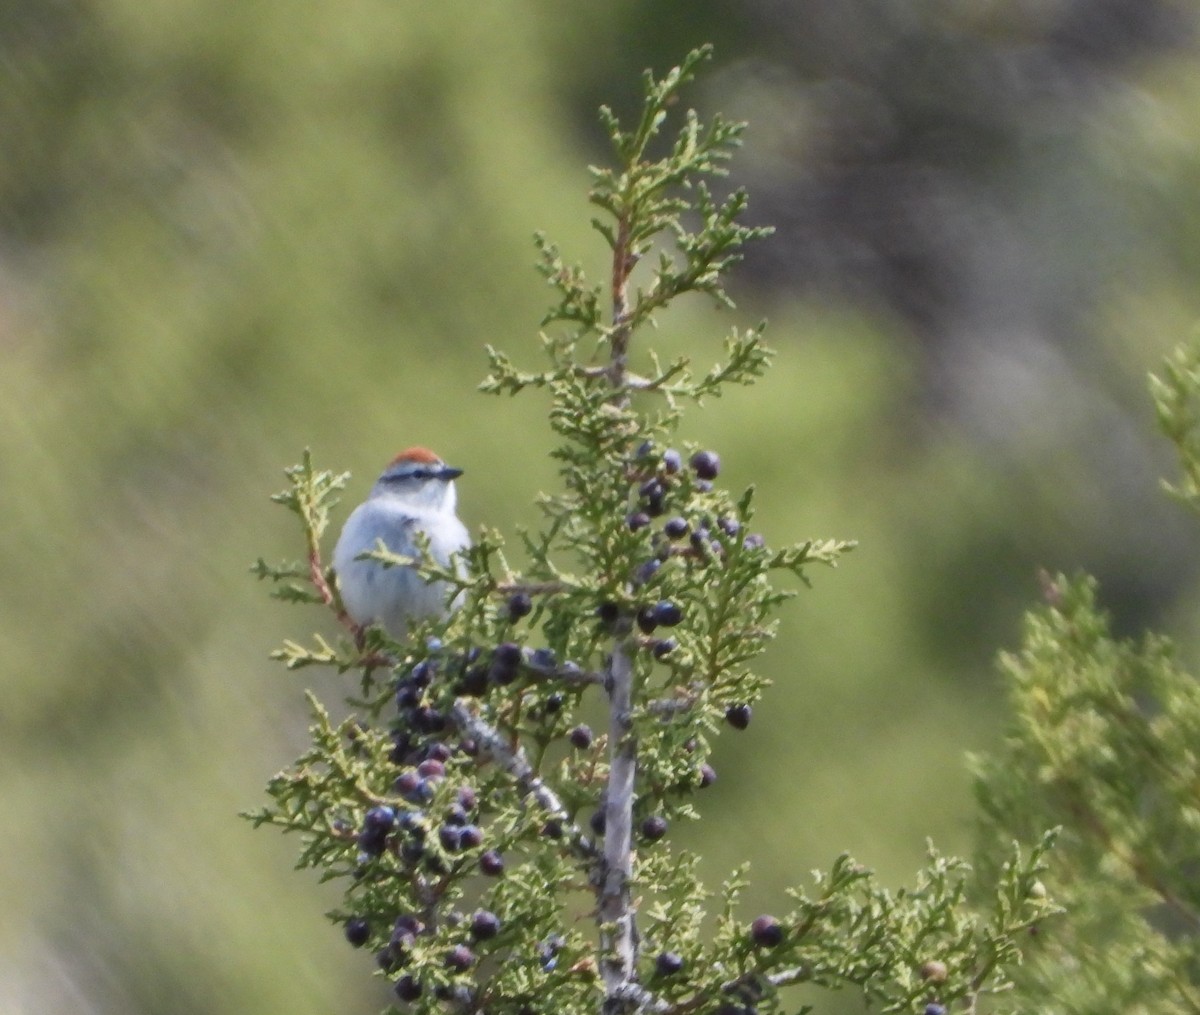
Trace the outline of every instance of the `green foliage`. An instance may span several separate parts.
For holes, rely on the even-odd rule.
[[[1063,827],[1051,880],[1055,896],[1069,913],[1020,977],[1023,992],[1040,1011],[1069,1013],[1194,1012],[1200,1010],[1200,766],[1200,683],[1177,663],[1174,645],[1161,636],[1149,635],[1137,642],[1113,638],[1109,619],[1098,606],[1095,580],[1060,576],[1044,579],[1045,604],[1028,615],[1021,650],[1001,658],[1014,718],[1003,750],[993,757],[975,759],[985,844],[998,835],[1026,834],[1052,823]],[[1195,509],[1200,460],[1195,407],[1200,395],[1200,344],[1179,348],[1167,361],[1163,377],[1150,380],[1162,427],[1179,451],[1185,479],[1170,491]],[[985,867],[996,857],[985,845],[982,860]]]
[[[1200,511],[1200,341],[1194,341],[1178,347],[1164,363],[1162,376],[1152,375],[1150,379],[1151,390],[1160,427],[1176,448],[1184,476],[1179,484],[1165,484],[1168,492],[1194,510]]]
[[[402,1000],[419,1010],[584,1013],[780,1010],[788,986],[856,987],[889,1012],[964,999],[976,1010],[981,998],[1005,989],[1027,931],[1057,911],[1040,888],[1048,837],[1027,853],[1013,846],[978,907],[968,907],[966,866],[933,853],[912,889],[889,893],[868,870],[843,857],[816,878],[813,896],[795,890],[788,913],[749,924],[736,905],[744,874],[735,874],[713,899],[696,877],[696,858],[669,847],[670,823],[696,817],[699,795],[711,781],[711,741],[724,726],[745,727],[766,683],[755,662],[775,633],[774,612],[794,591],[772,583],[780,572],[806,582],[813,565],[833,566],[853,543],[820,539],[774,549],[753,531],[754,488],[735,495],[717,485],[719,457],[680,437],[682,407],[759,378],[771,359],[759,328],[729,337],[723,362],[697,375],[686,358],[664,365],[632,341],[671,302],[693,292],[730,306],[720,278],[745,243],[766,233],[737,223],[746,195],[715,199],[704,180],[722,174],[743,127],[718,119],[706,127],[691,111],[664,155],[648,156],[679,91],[709,52],[702,48],[659,82],[647,75],[645,105],[632,130],[604,111],[617,166],[593,171],[592,201],[605,215],[594,224],[613,254],[611,276],[597,286],[541,238],[541,271],[555,293],[542,341],[549,368],[529,372],[495,349],[482,389],[495,395],[546,390],[561,488],[537,498],[538,525],[519,534],[527,564],[511,566],[500,533],[482,532],[457,569],[377,551],[381,565],[415,567],[428,581],[446,581],[455,609],[397,641],[351,624],[338,603],[335,577],[322,565],[321,536],[342,477],[314,470],[307,455],[277,500],[301,518],[307,565],[255,566],[254,573],[279,584],[284,600],[324,602],[347,627],[348,637],[309,648],[290,642],[275,655],[292,668],[317,664],[362,671],[362,697],[341,725],[313,698],[312,748],[267,787],[272,802],[250,818],[301,835],[300,864],[346,885],[344,903],[330,915],[359,943],[369,943]],[[607,727],[595,735],[582,723],[602,708]],[[662,968],[665,953],[680,959],[679,969]]]

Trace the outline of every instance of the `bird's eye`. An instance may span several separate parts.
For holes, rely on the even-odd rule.
[[[432,469],[425,467],[417,467],[388,474],[382,477],[384,482],[393,483],[403,483],[413,481],[424,481],[435,477],[436,473]]]

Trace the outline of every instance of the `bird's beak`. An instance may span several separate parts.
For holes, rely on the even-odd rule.
[[[452,480],[462,475],[464,470],[460,468],[444,465],[439,472],[439,478],[448,481]]]

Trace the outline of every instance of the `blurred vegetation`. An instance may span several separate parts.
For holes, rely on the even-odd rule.
[[[293,537],[265,501],[300,446],[354,472],[355,497],[399,446],[427,443],[468,470],[459,488],[466,520],[512,529],[552,473],[535,399],[501,403],[475,395],[488,340],[518,354],[546,304],[529,236],[543,228],[575,257],[599,257],[587,229],[585,165],[599,143],[595,104],[633,94],[641,67],[665,67],[702,39],[718,45],[711,105],[752,123],[739,178],[778,233],[733,281],[744,319],[767,315],[779,357],[768,383],[711,405],[686,436],[720,446],[730,488],[758,483],[761,526],[780,544],[818,533],[859,539],[861,551],[790,612],[766,668],[776,682],[753,738],[723,738],[719,781],[692,842],[717,872],[751,858],[760,902],[845,848],[897,881],[921,861],[926,834],[948,849],[967,844],[970,803],[963,751],[992,745],[1005,718],[990,659],[1015,636],[1038,566],[1094,572],[1118,633],[1169,627],[1185,651],[1196,643],[1195,539],[1154,486],[1167,471],[1142,377],[1200,316],[1200,147],[1193,128],[1200,102],[1195,11],[1181,0],[1094,0],[949,6],[929,0],[553,5],[211,3],[207,0],[10,0],[0,12],[0,412],[3,711],[0,792],[11,832],[1,880],[0,1011],[168,1012],[377,1010],[362,964],[319,915],[330,896],[287,871],[290,847],[233,819],[303,741],[300,699],[264,658],[297,620],[259,594],[245,570],[255,556],[288,557]],[[704,356],[691,337],[712,311],[698,304],[664,320],[660,349]]]

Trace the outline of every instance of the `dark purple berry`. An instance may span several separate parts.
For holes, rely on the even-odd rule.
[[[674,638],[668,638],[655,641],[652,650],[653,654],[656,659],[661,659],[668,655],[676,648],[678,644]]]
[[[678,473],[682,466],[682,458],[680,454],[676,449],[670,448],[664,452],[661,460],[663,469],[665,473],[670,474]]]
[[[782,926],[777,919],[769,915],[764,915],[755,919],[751,925],[750,934],[755,945],[765,948],[775,947],[783,941],[784,931]]]
[[[443,742],[439,741],[428,746],[425,752],[425,758],[443,763],[449,760],[452,756],[453,752],[449,745]]]
[[[518,676],[522,655],[520,646],[510,641],[497,646],[492,655],[488,676],[492,682],[501,685],[506,685],[510,683]]]
[[[751,719],[752,711],[751,706],[747,704],[737,704],[729,708],[726,712],[726,721],[736,729],[743,730],[747,728]]]
[[[394,991],[400,1000],[407,1002],[411,1002],[416,1000],[422,995],[422,989],[420,984],[409,974],[405,974],[396,981]]]
[[[469,818],[466,810],[459,805],[455,804],[448,808],[446,813],[445,820],[445,824],[456,826],[461,828],[469,823]]]
[[[409,769],[397,776],[393,783],[393,791],[411,801],[415,801],[417,788],[421,781],[415,770]]]
[[[643,633],[650,634],[656,629],[658,622],[655,607],[644,607],[638,610],[636,617],[636,621],[639,628]]]
[[[639,489],[639,495],[644,499],[661,498],[665,492],[663,485],[657,478],[650,478],[643,483]]]
[[[445,767],[443,762],[435,758],[427,758],[418,765],[417,770],[418,775],[425,778],[434,779],[439,779],[445,776]]]
[[[423,696],[423,690],[408,680],[398,685],[396,693],[396,705],[399,710],[411,709],[419,705]]]
[[[569,740],[572,745],[578,749],[585,750],[591,747],[594,739],[593,731],[586,725],[581,724],[572,729],[569,734]]]
[[[696,492],[705,493],[711,492],[713,486],[711,481],[702,479],[694,481],[693,488]]]
[[[593,812],[589,820],[589,825],[596,836],[604,836],[606,828],[606,813],[602,808]]]
[[[544,707],[546,714],[551,715],[556,714],[561,711],[564,701],[563,696],[559,693],[555,692],[548,697],[544,703]]]
[[[702,763],[699,769],[700,775],[699,788],[706,788],[717,782],[717,774],[714,768],[707,763]]]
[[[945,1006],[939,1003],[928,1003],[924,1010],[924,1015],[946,1015],[946,1010]]]
[[[656,973],[661,976],[669,976],[679,973],[683,968],[684,962],[681,956],[673,952],[664,952],[658,955],[655,965]]]
[[[458,789],[456,796],[458,804],[466,811],[474,810],[478,802],[475,790],[469,786],[463,786]]]
[[[412,914],[402,914],[394,920],[392,940],[394,944],[405,936],[410,940],[421,933],[425,928],[424,923],[416,916]]]
[[[507,610],[510,620],[515,622],[531,613],[533,608],[532,600],[529,594],[524,592],[514,592],[507,600]]]
[[[477,825],[469,824],[461,828],[460,842],[463,849],[475,848],[482,844],[484,836],[483,830]]]
[[[402,844],[400,850],[400,854],[405,863],[411,866],[419,863],[425,854],[425,847],[421,841],[413,839],[407,839]]]
[[[453,825],[444,825],[438,830],[439,841],[443,849],[449,853],[454,853],[459,851],[462,847],[462,827]]]
[[[681,539],[688,533],[689,527],[687,520],[681,517],[675,517],[668,520],[663,527],[663,531],[670,539]]]
[[[504,869],[504,861],[502,856],[498,851],[490,850],[481,855],[479,859],[479,866],[482,873],[489,876],[496,877],[502,874]]]
[[[615,624],[620,619],[620,609],[617,603],[609,601],[604,601],[596,608],[596,615],[604,624],[609,625]]]
[[[649,514],[643,511],[628,514],[626,520],[626,524],[631,531],[637,531],[649,525],[651,520]]]
[[[696,475],[701,480],[710,481],[715,479],[718,475],[720,466],[719,457],[715,452],[704,450],[695,453],[690,460],[690,464]]]
[[[556,840],[562,838],[564,834],[564,830],[562,822],[558,819],[552,818],[543,825],[540,833],[547,838]]]
[[[457,945],[446,955],[445,962],[446,966],[457,972],[464,972],[472,967],[475,961],[475,954],[466,945]]]
[[[501,926],[501,921],[494,913],[484,910],[479,910],[473,916],[471,926],[471,934],[477,940],[485,940],[495,937]]]
[[[765,544],[764,538],[761,534],[753,533],[743,539],[743,546],[747,549],[755,549],[762,548]]]
[[[665,505],[666,490],[662,483],[656,478],[651,478],[640,486],[639,493],[643,509],[648,515],[658,516],[663,513]]]
[[[514,642],[503,642],[495,648],[492,655],[493,662],[508,666],[517,666],[522,660],[522,651],[520,646]]]
[[[641,825],[641,834],[647,841],[654,842],[660,840],[666,833],[668,829],[668,823],[666,819],[659,815],[653,815],[644,819]]]
[[[363,830],[386,834],[392,830],[396,821],[396,814],[393,808],[386,806],[379,806],[369,809],[364,818]]]
[[[740,530],[740,524],[734,519],[727,517],[722,517],[717,522],[718,528],[727,536],[731,538],[735,537]]]
[[[654,619],[658,625],[669,627],[678,625],[683,619],[682,609],[676,603],[666,600],[657,603],[653,609]]]
[[[653,451],[654,445],[653,441],[649,440],[644,440],[636,450],[634,455],[635,459],[645,458]]]
[[[352,918],[345,923],[344,933],[347,940],[353,947],[358,948],[364,946],[370,935],[370,926],[367,920],[360,918]]]
[[[416,664],[411,671],[409,675],[409,679],[414,686],[422,688],[429,686],[436,671],[436,665],[433,661],[426,659]]]

